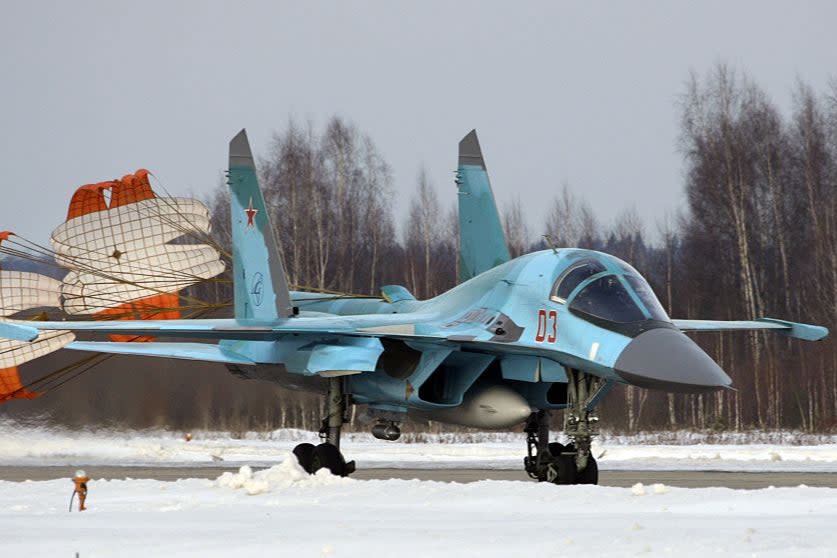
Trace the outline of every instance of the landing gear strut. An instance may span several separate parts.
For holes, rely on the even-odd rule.
[[[346,462],[340,450],[340,440],[342,425],[347,421],[346,416],[347,398],[343,390],[343,380],[339,377],[329,378],[327,400],[328,404],[327,415],[323,422],[322,427],[319,433],[322,443],[316,446],[309,443],[298,444],[293,451],[301,467],[311,474],[316,473],[319,469],[326,468],[333,474],[339,476],[347,476],[355,471],[356,466],[354,461]]]
[[[549,414],[543,410],[533,413],[527,420],[524,431],[527,435],[527,456],[524,460],[524,467],[529,476],[539,481],[557,484],[598,484],[598,469],[596,461],[591,454],[591,441],[598,433],[598,417],[592,414],[593,407],[609,388],[610,384],[578,370],[567,369],[568,383],[567,389],[568,405],[565,412],[564,431],[571,442],[566,445],[555,442],[549,443]]]

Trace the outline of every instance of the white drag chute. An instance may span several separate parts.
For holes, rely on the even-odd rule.
[[[179,291],[223,273],[225,267],[216,248],[208,244],[187,244],[184,238],[208,238],[210,231],[210,211],[204,204],[194,199],[166,197],[157,197],[150,187],[147,171],[140,170],[117,181],[81,186],[71,202],[67,221],[53,231],[51,238],[57,263],[71,270],[62,282],[63,311],[75,315],[84,314],[105,319],[132,318],[180,318]]]
[[[37,394],[27,391],[22,385],[17,367],[22,364],[62,348],[76,338],[73,333],[65,331],[41,332],[35,340],[30,342],[0,339],[0,402],[10,399],[35,397]],[[33,272],[0,270],[0,319],[4,320],[9,317],[30,310],[41,308],[56,308],[60,306],[60,298],[61,281]],[[11,233],[0,233],[0,242],[7,239]]]
[[[71,315],[84,315],[96,320],[131,319],[181,319],[182,290],[223,273],[225,267],[219,252],[210,239],[210,211],[202,202],[193,199],[156,196],[150,185],[148,171],[139,170],[118,180],[80,186],[71,199],[67,220],[56,228],[51,235],[52,252],[35,244],[33,259],[45,263],[52,263],[68,271],[62,281],[36,273],[20,271],[0,271],[0,320],[22,312],[39,308],[60,309]],[[75,339],[71,332],[57,331],[50,333],[42,333],[32,342],[0,339],[0,402],[13,398],[36,396],[22,388],[17,369],[19,365],[64,347]],[[150,337],[112,336],[115,341],[149,341]],[[3,248],[3,252],[26,258],[28,253],[21,248]],[[0,233],[0,243],[13,234]]]

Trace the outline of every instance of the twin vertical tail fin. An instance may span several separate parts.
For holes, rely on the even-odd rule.
[[[465,281],[481,273],[510,260],[510,255],[476,132],[473,130],[459,142],[459,160],[457,173],[460,247],[459,266],[460,281]]]
[[[230,204],[233,252],[234,313],[236,320],[260,322],[271,321],[292,316],[293,310],[287,280],[266,205],[260,188],[252,154],[245,129],[240,131],[230,142],[228,183],[230,190]]]
[[[230,203],[233,249],[234,298],[235,318],[240,321],[264,322],[291,317],[294,313],[285,272],[258,179],[252,154],[245,129],[240,131],[230,142],[228,184],[231,192]],[[460,247],[459,267],[460,281],[465,281],[511,259],[496,204],[490,184],[476,132],[473,130],[459,142],[459,161],[457,173]]]

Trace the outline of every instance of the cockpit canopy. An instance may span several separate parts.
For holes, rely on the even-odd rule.
[[[550,297],[553,301],[568,305],[570,312],[586,320],[606,328],[630,334],[636,333],[671,322],[649,285],[634,268],[618,259],[602,254],[585,258],[571,264],[559,277],[554,284]]]

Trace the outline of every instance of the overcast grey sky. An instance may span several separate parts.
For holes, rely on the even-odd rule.
[[[283,127],[291,116],[322,123],[335,112],[355,122],[374,139],[395,172],[397,215],[403,218],[419,166],[425,163],[443,202],[453,203],[457,142],[470,128],[478,128],[495,193],[501,204],[518,195],[538,234],[549,202],[564,182],[585,196],[605,222],[635,204],[651,233],[656,219],[682,205],[682,162],[677,150],[677,100],[691,69],[703,73],[721,60],[751,74],[783,109],[789,108],[794,81],[799,77],[821,91],[837,72],[837,2],[393,2],[72,2],[4,2],[0,30],[0,160],[2,164],[0,227],[41,242],[62,219],[75,186],[120,176],[141,166],[151,169],[171,193],[203,196],[215,186],[226,163],[227,142],[242,126],[247,128],[256,154],[265,152],[272,132]]]

